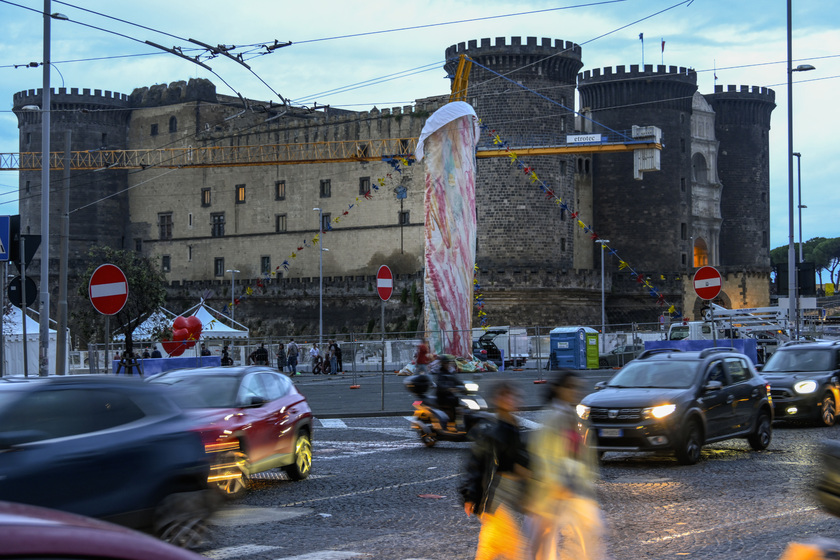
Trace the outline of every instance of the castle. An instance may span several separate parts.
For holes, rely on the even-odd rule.
[[[379,318],[374,274],[385,263],[395,272],[395,297],[386,305],[389,331],[422,329],[417,292],[422,291],[424,165],[406,163],[427,116],[447,102],[447,95],[419,100],[412,106],[356,112],[329,108],[298,109],[219,95],[209,80],[196,79],[134,90],[130,96],[101,90],[58,89],[52,93],[52,146],[63,146],[66,132],[71,131],[71,151],[156,152],[158,159],[127,169],[77,170],[70,175],[70,277],[85,269],[84,254],[93,243],[143,252],[162,268],[169,283],[169,308],[188,308],[203,296],[220,309],[230,300],[231,270],[237,270],[233,289],[242,296],[235,315],[259,334],[279,334],[317,331],[320,264],[316,240],[322,234],[325,317],[332,332],[362,332]],[[523,325],[600,324],[601,272],[599,247],[577,221],[584,220],[663,295],[657,301],[610,256],[605,260],[608,323],[655,322],[663,313],[662,299],[672,303],[685,316],[698,316],[703,302],[694,296],[691,277],[696,266],[715,265],[725,277],[720,302],[729,307],[757,307],[769,303],[769,127],[775,92],[762,87],[715,87],[715,93],[699,94],[694,70],[672,66],[623,66],[584,71],[581,46],[560,40],[512,37],[458,43],[446,49],[446,70],[453,75],[460,53],[473,59],[467,99],[483,122],[514,148],[564,144],[567,134],[629,130],[634,124],[662,129],[661,170],[633,179],[633,152],[543,155],[524,158],[573,210],[554,206],[508,158],[479,158],[476,191],[478,226],[476,272],[491,323]],[[19,120],[21,153],[40,151],[40,114],[22,109],[41,100],[39,89],[14,95],[14,110]],[[35,169],[20,172],[21,232],[40,232],[40,173]],[[291,154],[304,147],[325,151],[309,163],[257,164],[262,152]],[[51,192],[51,271],[58,271],[59,191],[55,182]],[[330,149],[350,142],[361,157],[381,144],[386,156],[376,161],[335,155]],[[192,157],[211,157],[216,149],[236,158],[199,166]],[[167,164],[168,153],[186,158],[184,165]],[[581,117],[572,112],[578,92]],[[481,145],[493,146],[488,133]]]

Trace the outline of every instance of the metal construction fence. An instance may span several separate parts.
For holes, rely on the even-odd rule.
[[[330,341],[334,340],[341,348],[343,371],[353,373],[357,372],[398,370],[412,361],[418,344],[424,336],[424,332],[386,332],[383,339],[382,333],[365,333],[330,333],[324,335],[323,342],[319,344],[319,335],[274,336],[224,340],[202,340],[212,356],[221,356],[223,347],[227,345],[234,365],[247,365],[252,353],[263,344],[267,348],[272,365],[276,365],[276,353],[280,343],[286,345],[293,339],[299,348],[298,371],[311,372],[310,350],[316,343],[323,355]],[[526,368],[545,368],[550,353],[549,346],[551,331],[558,327],[540,326],[524,327],[505,326],[471,329],[474,341],[487,331],[502,330],[505,334],[494,337],[494,342],[507,357],[524,357]],[[599,351],[603,354],[621,345],[640,344],[653,340],[663,340],[667,335],[667,326],[660,323],[607,325],[606,332],[599,335]],[[70,353],[70,371],[74,373],[104,373],[117,353],[123,354],[124,342],[108,344],[90,344],[87,350],[77,350]],[[140,357],[147,348],[150,352],[156,346],[162,351],[159,343],[138,342],[134,346],[134,353]],[[200,343],[185,352],[182,356],[200,356]],[[600,331],[600,325],[578,325]]]

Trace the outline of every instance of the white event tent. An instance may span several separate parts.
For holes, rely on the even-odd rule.
[[[2,323],[4,349],[3,360],[3,375],[39,375],[39,345],[40,339],[39,322],[27,315],[25,316],[19,308],[11,305],[9,313],[3,316]],[[49,329],[48,359],[50,366],[50,373],[55,373],[57,340],[57,330]],[[65,366],[64,371],[69,371],[69,363],[67,359],[69,355],[69,346],[65,354]],[[28,371],[24,372],[24,350],[26,352]],[[23,336],[24,316],[26,323],[26,344]],[[68,328],[66,340],[71,341]]]
[[[249,328],[237,322],[226,315],[208,306],[203,301],[180,315],[185,317],[194,316],[201,320],[202,326],[201,338],[208,340],[235,339],[247,339],[249,336]]]

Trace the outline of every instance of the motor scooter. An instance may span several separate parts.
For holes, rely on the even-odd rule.
[[[432,447],[439,441],[450,441],[461,442],[471,440],[474,429],[483,424],[494,420],[494,416],[488,412],[486,402],[478,393],[479,385],[473,381],[462,383],[458,393],[458,405],[453,419],[439,407],[433,392],[435,385],[429,374],[419,374],[406,378],[403,385],[418,398],[412,403],[415,409],[411,428],[418,431],[421,441],[428,447]]]

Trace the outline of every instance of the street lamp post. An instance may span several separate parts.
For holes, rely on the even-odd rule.
[[[605,280],[604,257],[605,246],[610,242],[609,240],[597,239],[596,242],[600,244],[601,248],[601,311],[602,337],[605,333],[605,325],[606,321],[605,306]]]
[[[235,275],[241,271],[234,269],[229,269],[225,271],[232,274],[231,275],[231,319],[234,320],[235,318],[235,299],[234,295],[235,289]]]
[[[787,75],[788,105],[787,109],[788,117],[788,162],[789,228],[788,271],[789,302],[788,316],[789,332],[794,336],[794,329],[790,327],[791,321],[796,320],[798,296],[796,281],[796,262],[794,236],[794,208],[793,153],[793,107],[792,76],[793,72],[815,70],[813,65],[799,65],[794,69],[792,65],[792,11],[791,0],[787,0]],[[796,335],[798,339],[798,323],[797,321]]]
[[[802,209],[808,207],[802,205],[801,188],[801,153],[795,152],[793,154],[797,159],[797,172],[798,208],[799,245],[799,253],[797,265],[801,265],[804,261],[803,254],[802,219]],[[801,302],[800,300],[801,290],[801,285],[799,277],[800,272],[797,270],[796,279],[796,292],[797,296],[796,307],[796,333],[798,339],[800,332]]]
[[[319,215],[318,229],[319,257],[319,349],[321,349],[323,345],[323,249],[322,245],[323,221],[322,222],[323,213],[321,208],[317,207],[312,210],[317,211]]]

